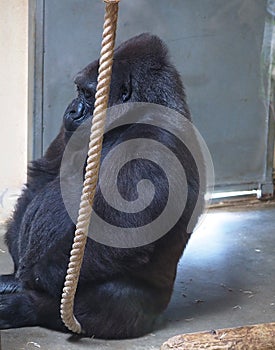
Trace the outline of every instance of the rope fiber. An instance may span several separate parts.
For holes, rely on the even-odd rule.
[[[60,312],[62,320],[67,328],[74,333],[85,333],[79,322],[74,315],[74,300],[77,287],[85,249],[95,193],[98,179],[103,138],[109,96],[114,50],[118,12],[118,6],[119,0],[105,0],[105,13],[98,75],[98,79],[91,130],[87,163],[79,210],[74,239],[71,252],[61,300]]]

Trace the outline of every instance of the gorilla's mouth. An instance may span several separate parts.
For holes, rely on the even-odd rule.
[[[85,120],[87,116],[88,115],[84,115],[74,118],[74,121],[79,122],[81,122]]]
[[[73,116],[68,116],[64,118],[64,125],[66,130],[70,132],[72,132],[76,130],[81,124],[90,118],[90,113],[86,113],[88,114],[79,115],[81,116],[77,116],[71,117]]]

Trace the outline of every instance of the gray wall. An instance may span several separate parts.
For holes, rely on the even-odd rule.
[[[217,186],[222,188],[241,189],[256,188],[258,184],[269,185],[271,181],[272,157],[268,157],[267,145],[270,140],[270,131],[268,110],[269,104],[269,77],[265,75],[270,63],[270,36],[266,28],[266,21],[270,20],[266,7],[266,1],[251,0],[122,0],[120,6],[117,43],[144,31],[155,33],[165,40],[170,49],[172,58],[182,75],[195,124],[205,139],[213,158]],[[104,10],[104,6],[101,0],[45,0],[44,5],[42,0],[38,2],[44,17],[44,51],[42,92],[43,104],[41,113],[43,127],[42,146],[44,150],[58,131],[65,108],[74,95],[73,76],[84,66],[99,56]]]

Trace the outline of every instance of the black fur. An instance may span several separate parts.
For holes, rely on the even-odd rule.
[[[66,142],[74,131],[81,123],[92,115],[97,75],[98,61],[95,61],[82,70],[76,77],[79,95],[68,107],[64,116],[64,122],[58,135],[42,158],[31,163],[28,172],[28,181],[22,195],[19,199],[13,216],[8,225],[6,241],[14,262],[14,274],[9,276],[0,276],[0,329],[29,326],[40,326],[62,331],[66,331],[59,314],[60,300],[75,227],[67,213],[62,201],[59,179],[59,169]],[[155,242],[142,247],[127,249],[109,247],[88,239],[75,302],[75,315],[80,322],[87,336],[94,336],[102,338],[124,338],[140,336],[152,330],[157,317],[168,305],[172,292],[178,261],[190,236],[185,230],[198,198],[199,188],[199,176],[191,154],[168,132],[155,128],[150,129],[145,125],[138,126],[134,124],[116,129],[104,137],[103,156],[112,146],[139,134],[161,141],[176,154],[187,171],[188,185],[188,196],[187,205],[181,218],[165,236]],[[175,109],[190,120],[190,115],[186,102],[184,90],[178,73],[169,60],[166,47],[158,37],[146,33],[124,42],[115,52],[111,89],[110,106],[126,102],[149,102],[163,105]],[[121,186],[125,196],[132,197],[128,191],[141,178],[149,178],[162,188],[167,187],[160,171],[147,163],[148,168],[141,166],[138,162],[133,165],[131,176],[127,179],[127,174],[121,173]],[[166,201],[165,192],[161,190],[156,193],[155,207],[151,209],[156,216]],[[134,224],[131,217],[109,215],[110,220],[125,227]],[[97,194],[94,209],[98,212],[104,212],[106,205]]]

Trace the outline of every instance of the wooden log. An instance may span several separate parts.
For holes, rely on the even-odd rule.
[[[267,323],[265,324],[260,324],[251,326],[247,326],[235,328],[229,328],[204,332],[193,333],[176,336],[170,339],[161,346],[161,350],[199,350],[203,349],[214,350],[275,350],[275,323]]]

